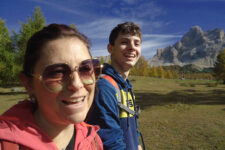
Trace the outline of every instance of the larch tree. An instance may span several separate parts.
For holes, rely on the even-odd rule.
[[[225,85],[225,47],[217,57],[217,59],[214,65],[213,76],[218,80],[222,80]]]
[[[158,70],[159,72],[159,77],[163,79],[165,78],[165,72],[162,66],[159,66]]]

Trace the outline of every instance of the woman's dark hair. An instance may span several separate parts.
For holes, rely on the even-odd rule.
[[[119,34],[119,33],[126,34],[136,35],[142,39],[142,35],[140,27],[132,22],[123,22],[125,23],[118,24],[111,32],[109,38],[109,43],[112,45],[114,45],[115,41]]]
[[[89,40],[86,36],[81,33],[76,29],[63,24],[51,24],[45,27],[41,30],[33,34],[29,40],[28,40],[25,54],[23,68],[23,73],[27,75],[27,76],[31,76],[32,73],[35,66],[35,65],[39,59],[42,51],[42,49],[45,45],[47,43],[50,41],[66,37],[75,37],[81,40],[86,46],[91,57],[91,55],[89,49],[90,45],[90,41]]]

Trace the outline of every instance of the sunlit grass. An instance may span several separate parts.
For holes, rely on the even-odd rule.
[[[12,87],[10,88],[0,88],[0,102],[1,100],[0,109],[0,114],[1,114],[10,107],[15,104],[19,102],[18,101],[24,100],[27,96],[27,94],[25,92],[24,88],[20,87]]]
[[[193,150],[223,150],[225,147],[225,85],[220,85],[209,87],[207,83],[215,83],[215,81],[191,80],[173,80],[165,79],[163,80],[155,78],[149,78],[131,77],[134,79],[133,84],[136,95],[137,103],[142,107],[142,113],[139,120],[139,127],[145,139],[147,150]],[[188,86],[182,86],[185,82]],[[194,87],[190,84],[196,85]]]

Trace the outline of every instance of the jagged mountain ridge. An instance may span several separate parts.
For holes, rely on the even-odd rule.
[[[173,45],[159,50],[157,50],[157,54],[154,55],[148,62],[150,66],[163,66],[176,65],[183,66],[192,64],[202,69],[204,68],[208,68],[213,67],[214,64],[217,56],[224,47],[225,49],[225,35],[223,30],[218,28],[213,30],[209,30],[204,32],[199,26],[193,26],[182,38],[181,40],[177,42]]]

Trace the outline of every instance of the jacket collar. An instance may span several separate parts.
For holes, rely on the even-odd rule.
[[[106,74],[111,76],[124,90],[124,88],[127,89],[132,89],[132,85],[130,83],[129,79],[124,80],[121,75],[117,73],[115,69],[110,65],[106,63],[104,63],[103,72],[103,74]]]

